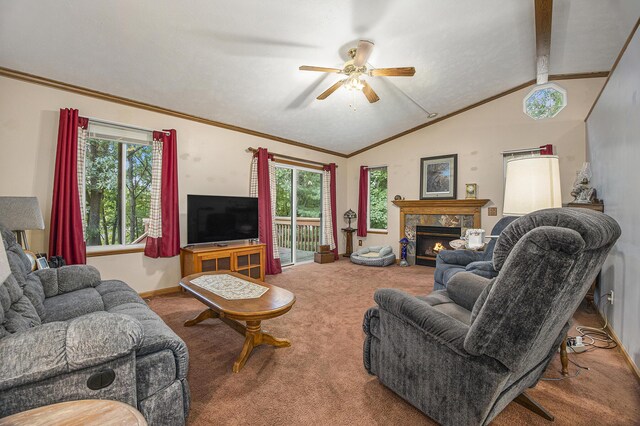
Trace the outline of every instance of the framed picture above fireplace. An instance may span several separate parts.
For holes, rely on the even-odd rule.
[[[421,158],[420,165],[420,200],[437,199],[456,199],[457,195],[457,154]]]

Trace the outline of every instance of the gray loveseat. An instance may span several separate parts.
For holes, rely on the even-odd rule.
[[[377,306],[368,310],[364,319],[364,364],[367,371],[377,376],[381,382],[433,419],[444,425],[483,425],[488,423],[512,400],[530,402],[524,391],[538,382],[569,328],[569,322],[621,232],[617,223],[606,215],[585,209],[547,209],[524,216],[509,225],[498,240],[493,255],[493,263],[498,273],[497,278],[487,279],[468,272],[460,272],[451,278],[446,290],[440,290],[423,297],[415,297],[394,289],[379,289],[374,296]]]
[[[190,400],[187,380],[188,354],[185,343],[151,310],[135,291],[121,281],[112,280],[102,281],[98,271],[90,266],[76,265],[30,272],[29,261],[12,233],[0,225],[0,229],[12,273],[0,286],[0,417],[58,402],[81,399],[110,399],[125,402],[139,409],[150,425],[183,425],[186,421]]]

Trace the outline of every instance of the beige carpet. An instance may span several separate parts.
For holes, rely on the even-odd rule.
[[[289,289],[297,295],[297,301],[291,311],[282,317],[263,322],[264,328],[277,337],[287,337],[293,342],[290,348],[257,347],[241,373],[233,374],[231,368],[242,347],[243,338],[219,320],[207,320],[197,326],[186,328],[181,323],[199,313],[205,307],[197,301],[183,294],[155,297],[149,304],[187,343],[190,353],[189,377],[192,400],[189,425],[269,425],[282,424],[305,425],[372,425],[427,425],[433,422],[365,372],[362,363],[362,317],[367,308],[373,305],[373,293],[377,288],[392,287],[417,295],[430,293],[433,286],[433,269],[425,267],[401,267],[373,268],[353,265],[345,259],[332,264],[308,264],[286,269],[282,275],[267,277],[267,282]],[[616,348],[569,356],[573,361],[590,368],[571,379],[541,382],[529,393],[555,415],[557,425],[640,424],[640,386],[619,352]],[[493,421],[495,425],[551,424],[513,402]],[[579,312],[575,321],[584,325],[598,325],[595,314]],[[558,356],[546,372],[545,377],[560,377]],[[570,371],[574,375],[578,368],[571,364]]]

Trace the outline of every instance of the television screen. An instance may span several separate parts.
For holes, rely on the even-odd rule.
[[[200,195],[187,195],[187,222],[188,244],[192,244],[253,239],[258,238],[258,199],[250,197],[214,196]]]

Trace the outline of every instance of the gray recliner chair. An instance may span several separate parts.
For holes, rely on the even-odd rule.
[[[436,259],[436,269],[434,273],[434,290],[445,289],[449,280],[456,274],[463,271],[476,273],[474,274],[487,278],[493,278],[499,273],[493,268],[492,258],[494,249],[497,239],[492,238],[483,251],[463,250],[445,250],[440,252]],[[491,235],[500,235],[508,225],[518,218],[514,216],[506,216],[498,221],[492,230]]]
[[[488,279],[466,272],[457,273],[450,281],[446,290],[435,291],[426,297],[414,297],[394,289],[379,289],[373,296],[378,305],[368,310],[364,319],[364,366],[369,373],[377,376],[381,382],[434,420],[446,425],[486,425],[513,399],[531,408],[525,390],[536,385],[557,350],[569,327],[569,322],[621,232],[617,223],[606,215],[585,209],[548,209],[535,212],[521,218],[507,227],[495,247],[493,262],[498,274],[496,278]],[[538,408],[537,413],[552,418],[549,414]]]
[[[139,409],[150,425],[182,425],[186,422],[190,399],[187,379],[188,353],[186,345],[147,305],[136,292],[123,282],[114,280],[103,281],[95,267],[76,265],[32,271],[29,260],[11,232],[0,224],[0,230],[11,272],[8,278],[0,284],[0,418],[41,406],[65,401],[83,399],[110,399],[127,403]]]

